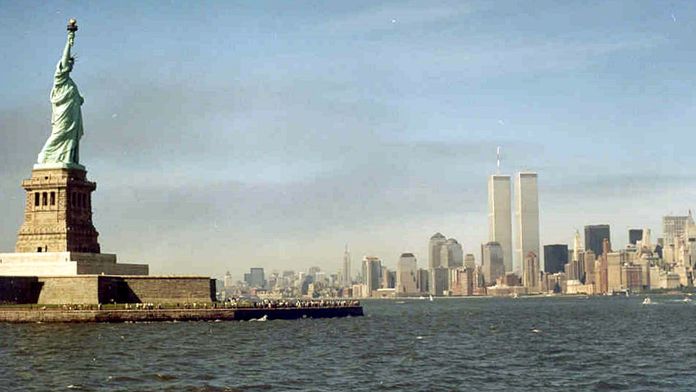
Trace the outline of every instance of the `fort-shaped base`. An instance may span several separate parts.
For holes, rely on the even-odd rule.
[[[215,289],[214,281],[208,277],[192,276],[162,276],[92,275],[80,275],[78,276],[0,276],[0,304],[70,304],[151,303],[171,304],[182,303],[209,303],[214,301]]]
[[[77,253],[73,252],[43,252],[39,253],[0,253],[0,276],[56,276],[99,275],[148,275],[149,269],[148,264],[118,264],[116,254]]]

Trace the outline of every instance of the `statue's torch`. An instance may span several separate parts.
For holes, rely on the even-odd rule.
[[[71,19],[68,21],[67,30],[68,31],[74,33],[78,30],[78,27],[75,19]]]

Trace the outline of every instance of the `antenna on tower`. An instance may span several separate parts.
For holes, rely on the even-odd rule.
[[[496,151],[497,157],[497,174],[500,174],[500,151],[501,147],[499,146],[497,146],[497,153]]]

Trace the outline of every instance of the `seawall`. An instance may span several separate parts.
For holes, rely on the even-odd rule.
[[[172,309],[120,310],[76,310],[28,308],[0,308],[0,322],[21,323],[76,323],[99,322],[145,322],[168,321],[245,321],[264,318],[268,320],[283,319],[287,320],[305,318],[328,318],[354,316],[363,316],[362,306],[342,306],[338,307],[277,308],[239,308],[217,309]]]
[[[79,275],[69,276],[0,276],[0,303],[9,304],[38,304],[49,305],[72,304],[147,303],[169,303],[188,302],[209,303],[215,300],[215,282],[208,277],[196,276],[143,276]]]

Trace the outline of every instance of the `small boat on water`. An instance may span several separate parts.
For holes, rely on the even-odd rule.
[[[646,297],[642,303],[644,305],[648,305],[652,304],[652,302],[650,298],[651,297]]]
[[[692,302],[692,299],[691,299],[687,297],[686,297],[682,299],[682,302],[687,303]]]
[[[429,301],[434,301],[434,299],[432,295],[429,295]]]

